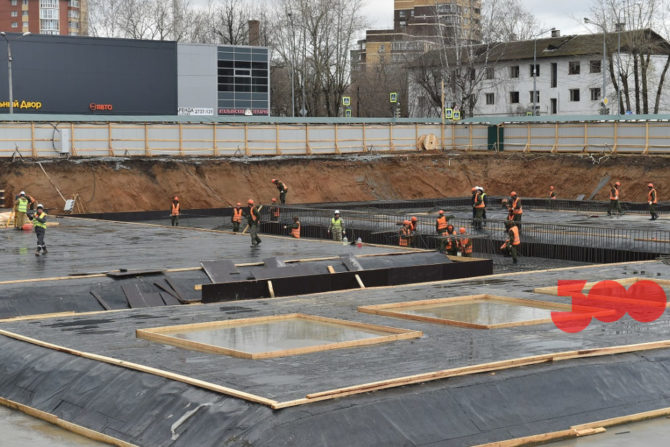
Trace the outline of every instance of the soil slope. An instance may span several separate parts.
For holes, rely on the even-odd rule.
[[[224,207],[253,198],[261,203],[267,203],[278,194],[270,179],[279,178],[289,186],[288,203],[451,197],[469,195],[472,185],[483,185],[491,195],[506,195],[514,189],[522,196],[546,197],[550,185],[555,185],[559,197],[573,199],[579,194],[589,195],[606,174],[623,183],[623,201],[646,201],[647,182],[657,184],[660,200],[666,199],[670,193],[670,157],[619,157],[598,161],[587,157],[570,155],[438,153],[434,154],[387,157],[357,157],[320,159],[292,158],[235,160],[219,159],[186,159],[55,160],[42,162],[51,182],[34,161],[0,161],[0,189],[5,189],[9,198],[23,189],[53,210],[62,208],[63,202],[56,191],[55,184],[67,199],[78,193],[87,212],[106,212],[168,209],[171,197],[176,194],[180,197],[183,209]],[[603,188],[596,198],[602,200],[608,199],[608,188]]]

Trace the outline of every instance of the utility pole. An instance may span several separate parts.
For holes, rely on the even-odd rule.
[[[5,32],[0,32],[0,36],[5,39],[7,44],[8,62],[8,83],[9,105],[9,114],[13,115],[14,111],[14,107],[13,105],[14,101],[13,94],[13,82],[12,65],[13,59],[11,50],[11,46],[8,38]],[[30,32],[25,32],[18,38],[27,36],[31,34]]]

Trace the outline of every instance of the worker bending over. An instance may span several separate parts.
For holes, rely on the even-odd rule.
[[[512,256],[514,265],[518,262],[517,258],[521,243],[520,239],[519,230],[516,223],[512,221],[507,221],[505,224],[508,236],[507,240],[505,242],[501,247],[501,249],[506,256]]]
[[[293,218],[293,222],[291,226],[291,236],[297,239],[301,238],[301,223],[298,216],[294,216]]]
[[[280,209],[278,205],[277,207],[277,201],[276,197],[271,199],[272,205],[270,211],[271,221],[275,222],[279,221],[280,215]]]
[[[14,221],[16,230],[21,230],[26,222],[26,214],[28,210],[33,208],[35,202],[34,198],[26,194],[25,191],[21,191],[19,195],[16,198],[14,207],[15,217]]]
[[[239,230],[242,219],[243,213],[243,209],[240,202],[237,202],[236,206],[233,209],[231,220],[233,232],[237,233]]]
[[[47,215],[44,211],[44,208],[42,204],[38,204],[36,212],[33,214],[28,216],[32,221],[34,229],[37,239],[37,248],[35,254],[36,256],[40,256],[40,249],[43,254],[47,254],[47,250],[46,245],[44,240],[47,226]]]
[[[250,199],[248,201],[248,206],[246,212],[249,230],[249,232],[251,239],[251,246],[254,247],[261,243],[261,240],[258,236],[258,231],[260,223],[260,213],[258,209],[254,204],[254,200]]]
[[[343,235],[345,231],[343,220],[340,218],[340,214],[339,210],[334,210],[334,216],[331,220],[328,229],[328,234],[332,235],[332,239],[335,241],[342,241]]]
[[[171,221],[171,225],[174,226],[179,226],[180,207],[179,198],[175,195],[174,197],[171,204],[171,215],[170,213]]]
[[[281,205],[286,203],[286,193],[287,195],[288,188],[285,183],[277,179],[272,179],[272,183],[276,186],[279,192],[280,196],[280,201]]]
[[[458,237],[456,234],[454,226],[450,224],[448,224],[445,235],[444,237],[440,238],[440,245],[439,252],[445,253],[449,255],[456,256],[458,252],[459,245],[458,241]]]
[[[658,219],[658,215],[656,211],[657,197],[657,193],[653,183],[649,183],[648,186],[649,189],[648,194],[648,201],[649,209],[651,216],[650,220],[654,220]]]
[[[463,257],[471,257],[473,252],[473,246],[472,241],[466,234],[466,229],[462,226],[459,230],[460,234],[459,245],[459,249]]]
[[[610,202],[609,207],[607,213],[610,217],[615,209],[619,215],[623,215],[622,209],[620,203],[621,183],[618,181],[613,185],[610,184]]]
[[[411,238],[413,233],[412,229],[411,220],[404,220],[401,228],[399,232],[399,246],[406,247],[410,245]]]

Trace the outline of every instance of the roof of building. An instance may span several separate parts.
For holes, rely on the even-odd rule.
[[[465,46],[460,49],[461,54],[460,61],[476,58],[476,62],[480,63],[525,60],[533,59],[535,46],[537,59],[583,56],[592,55],[602,55],[603,41],[603,33],[597,34],[572,35],[530,40],[484,44],[473,46]],[[621,32],[621,52],[629,52],[633,47],[652,54],[665,55],[670,55],[670,43],[652,29],[643,29]],[[414,66],[427,62],[435,63],[440,59],[440,49],[427,53],[415,61]],[[610,33],[606,35],[607,50],[609,55],[618,50],[618,33]],[[446,54],[452,64],[456,62],[459,48],[453,47],[447,49]]]

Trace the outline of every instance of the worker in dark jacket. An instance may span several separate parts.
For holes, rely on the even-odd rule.
[[[272,183],[276,186],[279,192],[280,196],[280,203],[285,205],[286,201],[286,197],[288,189],[288,188],[285,183],[277,179],[272,179]]]
[[[47,226],[47,215],[44,211],[44,208],[42,204],[38,204],[36,210],[34,214],[28,214],[29,219],[32,220],[33,225],[37,238],[37,248],[35,254],[36,256],[40,256],[40,250],[43,254],[47,254],[47,250],[46,245],[44,240]]]
[[[258,208],[254,205],[254,201],[250,198],[248,201],[248,206],[246,211],[246,215],[249,229],[249,233],[251,238],[251,246],[254,247],[261,243],[261,240],[258,236],[258,231],[260,224],[260,212]]]

